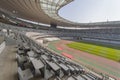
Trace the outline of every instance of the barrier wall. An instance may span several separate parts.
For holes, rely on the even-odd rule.
[[[94,43],[99,45],[103,45],[104,46],[113,48],[120,49],[120,42],[116,41],[103,40],[93,39],[81,38],[83,39],[78,41],[90,42],[88,43]]]
[[[4,40],[0,45],[0,54],[1,54],[5,47],[6,45]]]
[[[115,41],[109,40],[99,39],[87,38],[82,38],[83,40],[90,41],[101,42],[106,43],[110,44],[108,43],[116,45],[120,45],[120,41]]]

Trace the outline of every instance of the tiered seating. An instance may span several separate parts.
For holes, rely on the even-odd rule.
[[[63,57],[53,53],[45,48],[41,46],[36,44],[36,43],[31,40],[27,40],[30,39],[24,36],[20,35],[21,40],[24,40],[20,42],[22,43],[18,45],[18,51],[16,55],[18,62],[18,69],[19,79],[22,80],[37,80],[37,78],[41,79],[52,80],[102,80],[102,79],[98,77],[91,73],[86,72],[86,70],[80,65],[74,63]],[[30,45],[27,43],[31,43]]]
[[[23,32],[21,33],[25,32],[23,33],[30,32],[37,32],[41,34],[45,34],[42,36],[46,35],[44,36],[48,35],[51,36],[49,35],[53,36],[64,37],[79,37],[84,38],[84,37],[96,39],[106,40],[117,41],[119,42],[120,40],[120,28],[111,28],[107,29],[109,28],[99,29],[92,29],[80,30],[74,29],[76,30],[64,29],[55,29],[51,30],[53,29],[49,30],[41,30],[43,29],[38,30],[26,28],[14,26],[1,23],[0,24],[1,28],[10,29],[15,30],[13,31],[18,31],[16,30]]]
[[[98,29],[80,30],[76,30],[58,29],[42,30],[38,30],[26,28],[0,23],[0,28],[3,29],[10,29],[14,31],[15,32],[20,32],[23,34],[16,34],[17,40],[19,45],[18,47],[18,51],[16,55],[18,63],[18,68],[19,78],[22,80],[34,79],[37,75],[41,76],[38,78],[42,78],[54,80],[54,79],[61,80],[61,79],[68,80],[102,80],[92,73],[90,73],[86,72],[84,68],[79,65],[72,62],[63,57],[57,55],[52,52],[51,52],[45,48],[35,43],[35,42],[24,35],[22,35],[27,33],[25,32],[36,32],[41,33],[41,36],[56,36],[62,38],[60,37],[79,37],[83,39],[86,38],[94,40],[93,39],[104,41],[104,39],[106,42],[106,40],[111,42],[112,41],[120,42],[120,28],[112,29],[114,28],[108,29]],[[77,38],[73,38],[75,39]]]

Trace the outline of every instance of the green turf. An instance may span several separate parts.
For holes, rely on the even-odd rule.
[[[90,44],[82,42],[73,42],[69,44],[66,45],[68,46],[75,49],[80,50],[93,54],[101,56],[112,60],[120,62],[120,50],[106,47],[92,44]]]

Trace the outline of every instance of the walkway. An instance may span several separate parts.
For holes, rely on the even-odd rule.
[[[2,53],[0,55],[0,80],[17,80],[17,68],[16,55],[16,50],[15,46],[11,45],[10,46],[6,46],[6,47]]]

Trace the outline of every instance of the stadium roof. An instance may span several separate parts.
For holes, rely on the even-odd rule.
[[[53,23],[57,23],[57,25],[61,25],[62,26],[67,25],[65,26],[70,25],[71,25],[72,22],[69,21],[63,18],[58,15],[58,10],[69,3],[73,1],[74,0],[0,0],[0,10],[4,11],[6,13],[11,15],[12,16],[25,19],[28,20],[39,22],[47,24]]]
[[[58,25],[59,26],[63,26],[68,27],[72,26],[73,28],[73,26],[82,27],[103,27],[107,25],[108,25],[108,26],[112,24],[112,25],[114,24],[118,26],[120,25],[120,21],[116,22],[112,21],[114,22],[108,22],[92,23],[78,23],[72,22],[63,18],[58,15],[58,13],[59,9],[60,9],[64,6],[68,4],[74,0],[0,0],[0,11],[1,11],[13,17],[20,18],[36,22],[44,23],[45,24],[49,24],[54,23]]]

